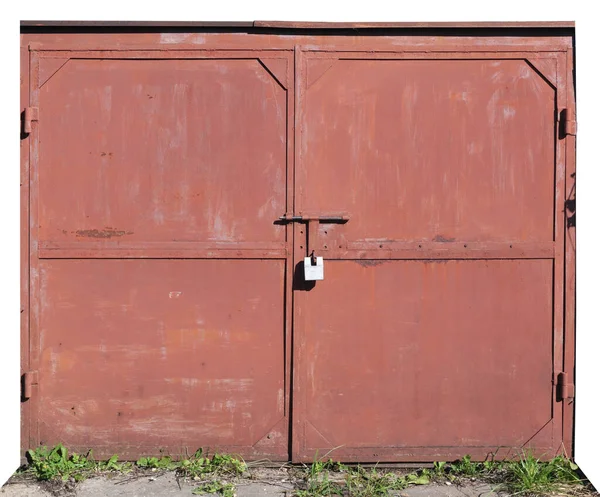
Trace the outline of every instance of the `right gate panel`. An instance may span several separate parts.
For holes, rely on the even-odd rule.
[[[468,453],[478,458],[527,446],[540,455],[552,456],[562,441],[561,407],[554,395],[554,381],[562,354],[562,277],[562,217],[556,214],[564,195],[563,153],[555,117],[563,97],[558,69],[564,63],[558,54],[446,55],[415,60],[402,55],[313,52],[299,58],[300,81],[299,152],[296,174],[296,213],[345,213],[350,219],[346,224],[319,224],[317,239],[308,242],[325,261],[325,280],[295,291],[294,459],[307,461],[332,449],[333,459],[362,461],[450,459]],[[305,255],[303,226],[296,227],[296,263]]]

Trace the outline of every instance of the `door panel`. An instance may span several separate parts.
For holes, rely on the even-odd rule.
[[[142,452],[177,444],[183,447],[228,447],[234,451],[255,445],[264,437],[279,438],[281,452],[285,452],[286,427],[277,426],[284,416],[283,295],[284,261],[272,260],[75,260],[43,260],[41,267],[41,295],[44,305],[40,321],[42,348],[40,367],[44,377],[39,389],[40,402],[45,406],[39,417],[41,441],[58,439],[70,447],[90,447],[120,453],[135,447]]]
[[[285,241],[285,230],[271,222],[286,210],[286,92],[257,59],[237,60],[210,59],[200,60],[86,60],[74,59],[65,64],[40,90],[40,105],[45,116],[40,131],[40,151],[45,167],[40,168],[40,240],[54,243],[117,239],[122,242],[198,241],[236,243]],[[252,195],[246,194],[252,184]]]
[[[316,453],[347,461],[413,461],[456,458],[468,453],[480,459],[493,452],[528,447],[546,456],[555,452],[561,440],[554,389],[556,317],[562,302],[556,299],[555,258],[562,258],[562,246],[555,244],[555,204],[563,179],[557,176],[556,60],[528,61],[523,54],[502,54],[502,58],[470,57],[460,54],[408,58],[387,53],[354,54],[305,52],[299,61],[299,157],[296,169],[296,215],[314,216],[343,213],[349,221],[296,227],[296,263],[309,252],[325,257],[324,280],[298,287],[295,293],[295,342],[293,458],[299,461],[313,460]]]
[[[306,89],[303,101],[300,200],[302,209],[320,212],[346,211],[356,215],[343,229],[344,240],[471,241],[553,241],[555,105],[555,90],[524,60],[336,60],[320,78]],[[308,68],[322,61],[307,59]]]
[[[74,450],[94,449],[95,455],[135,458],[145,455],[192,453],[201,447],[238,453],[245,457],[288,458],[289,414],[289,302],[285,287],[291,264],[291,237],[286,226],[273,223],[288,208],[288,122],[291,117],[287,87],[292,67],[285,53],[196,53],[183,59],[167,52],[139,55],[126,51],[117,54],[100,52],[64,54],[33,53],[32,99],[42,117],[32,131],[32,198],[32,369],[37,371],[30,445],[64,443]]]
[[[461,446],[466,450],[472,446],[504,446],[528,442],[552,417],[552,291],[552,262],[548,260],[461,260],[415,261],[407,260],[368,261],[330,261],[325,278],[310,292],[311,302],[303,310],[306,366],[309,377],[305,384],[306,422],[316,429],[307,431],[306,450],[322,452],[337,446],[375,448],[385,446]],[[552,439],[535,440],[550,448]]]

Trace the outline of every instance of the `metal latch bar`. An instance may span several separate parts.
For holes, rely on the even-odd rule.
[[[307,223],[307,232],[306,255],[315,258],[314,250],[315,244],[316,246],[318,224],[343,224],[349,221],[349,216],[345,214],[335,215],[314,215],[306,214],[294,216],[287,214],[279,218],[279,223],[300,222]]]
[[[291,215],[287,214],[280,217],[278,221],[289,222],[302,222],[317,221],[320,223],[337,223],[341,224],[346,223],[349,219],[349,215],[303,215],[293,216]]]

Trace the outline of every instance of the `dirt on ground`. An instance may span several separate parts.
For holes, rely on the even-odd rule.
[[[180,477],[176,471],[154,470],[143,470],[136,468],[127,474],[109,473],[97,475],[80,482],[68,481],[39,481],[29,474],[15,474],[0,490],[1,497],[56,497],[60,496],[73,497],[125,497],[192,496],[195,489],[206,482],[198,478],[194,479]],[[253,467],[242,476],[231,480],[235,487],[235,497],[293,497],[299,491],[307,491],[306,473],[296,466],[285,465],[278,467]],[[487,481],[476,478],[459,478],[449,481],[441,477],[433,479],[429,484],[413,485],[401,490],[390,491],[388,495],[398,497],[498,497],[511,495],[501,490],[501,482]],[[600,497],[590,486],[574,485],[552,495],[559,496]],[[327,493],[304,493],[306,497],[320,497],[328,495]],[[342,480],[344,476],[331,473],[330,481]],[[395,472],[405,474],[408,470],[394,470]],[[369,497],[366,493],[359,497]]]

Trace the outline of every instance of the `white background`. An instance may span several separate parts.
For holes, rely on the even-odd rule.
[[[0,295],[1,325],[0,364],[3,374],[0,381],[0,481],[4,482],[19,465],[19,321],[20,298],[19,253],[19,84],[19,20],[186,20],[241,21],[264,20],[387,22],[398,21],[576,21],[576,57],[578,121],[577,152],[577,322],[576,357],[577,363],[575,459],[592,482],[600,489],[600,458],[596,451],[600,446],[600,369],[597,364],[600,358],[600,327],[597,321],[600,275],[597,232],[600,228],[600,166],[596,151],[599,135],[600,106],[598,102],[597,56],[600,25],[591,8],[578,1],[453,1],[426,1],[408,2],[372,0],[359,3],[304,0],[270,2],[257,0],[250,1],[140,2],[111,1],[91,2],[53,0],[16,2],[9,0],[4,5],[0,31],[4,48],[0,98],[2,105],[2,146],[0,150],[0,228]]]

